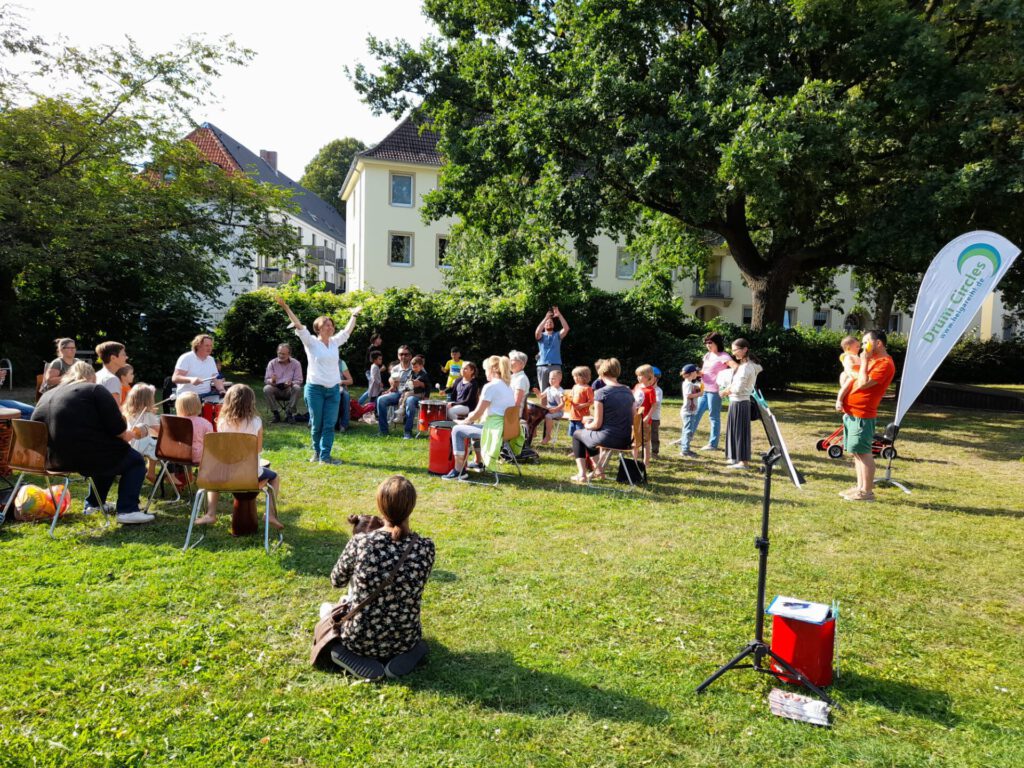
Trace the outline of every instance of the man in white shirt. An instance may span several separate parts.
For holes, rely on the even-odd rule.
[[[387,415],[389,407],[397,407],[403,391],[411,391],[411,379],[413,371],[411,363],[412,357],[411,349],[407,345],[403,345],[398,349],[399,364],[392,368],[390,378],[390,390],[378,398],[376,404],[376,411],[380,436],[385,436],[389,434]],[[412,414],[418,407],[419,398],[410,395],[406,400],[406,415],[404,423],[404,437],[410,440],[413,436],[412,428],[413,422],[418,413]]]
[[[116,372],[126,365],[128,360],[128,355],[124,345],[115,341],[107,341],[98,345],[95,351],[103,366],[96,374],[96,383],[107,389],[112,395],[119,406],[121,405],[121,380],[116,376]]]
[[[199,334],[191,342],[192,351],[179,356],[171,381],[178,385],[175,393],[176,397],[186,392],[194,392],[202,399],[221,396],[224,392],[223,380],[218,378],[218,371],[215,360],[212,356],[213,338],[207,334]]]

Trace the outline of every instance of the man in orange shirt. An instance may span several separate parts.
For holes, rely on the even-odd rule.
[[[865,333],[862,340],[860,356],[860,368],[855,381],[841,402],[844,428],[844,450],[853,455],[858,485],[839,494],[845,499],[851,501],[873,501],[875,466],[871,448],[876,425],[878,407],[895,374],[895,364],[886,349],[887,337],[884,331],[872,330]]]

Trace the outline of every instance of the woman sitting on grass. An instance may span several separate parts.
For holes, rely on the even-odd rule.
[[[423,640],[420,613],[422,594],[435,559],[435,547],[433,541],[411,532],[409,518],[416,502],[416,491],[412,483],[402,475],[394,475],[380,484],[376,497],[377,508],[384,520],[384,527],[365,533],[356,534],[350,539],[331,573],[331,582],[337,588],[349,587],[348,605],[354,607],[373,595],[383,583],[383,589],[354,616],[341,624],[340,642],[331,651],[333,662],[349,673],[365,679],[394,678],[409,673],[425,656],[428,647]]]
[[[241,433],[257,435],[257,453],[263,448],[263,430],[262,421],[256,410],[256,402],[253,390],[245,384],[236,384],[227,391],[217,422],[217,431],[221,433]],[[261,486],[265,483],[269,483],[275,492],[271,497],[269,524],[279,530],[284,527],[277,517],[276,499],[280,491],[280,479],[276,473],[265,467],[261,467],[258,478]],[[207,491],[207,514],[197,519],[196,524],[212,524],[216,522],[219,494],[215,491]]]

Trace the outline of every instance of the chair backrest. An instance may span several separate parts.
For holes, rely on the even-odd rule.
[[[160,425],[155,452],[157,457],[163,460],[188,464],[192,464],[193,422],[187,417],[162,414],[160,418]]]
[[[644,443],[643,434],[643,425],[644,413],[643,409],[638,409],[634,412],[633,419],[632,434],[633,446],[638,447],[642,447]]]
[[[16,419],[12,422],[13,434],[13,442],[11,450],[9,463],[12,470],[34,474],[45,474],[48,443],[48,429],[44,422]]]
[[[209,432],[204,439],[204,452],[199,468],[197,485],[202,489],[217,491],[256,491],[258,487],[259,464],[258,459],[257,436],[243,433],[219,433]]]
[[[520,432],[520,424],[519,407],[514,405],[504,411],[504,417],[503,440],[510,440],[519,436]]]
[[[36,379],[35,394],[35,400],[37,403],[43,394],[44,374],[37,374],[35,378]]]

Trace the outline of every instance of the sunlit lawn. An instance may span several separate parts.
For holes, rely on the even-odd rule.
[[[836,496],[854,477],[848,459],[829,460],[813,446],[837,424],[825,387],[807,387],[773,405],[808,485],[800,491],[780,478],[775,487],[768,591],[841,604],[838,681],[831,691],[843,707],[826,730],[770,716],[765,699],[773,681],[748,670],[729,673],[699,698],[693,688],[752,637],[761,478],[757,473],[728,474],[721,454],[684,462],[667,443],[678,434],[678,406],[666,404],[662,460],[652,467],[650,491],[634,498],[572,487],[566,439],[497,489],[445,483],[426,474],[427,441],[379,440],[373,427],[357,426],[335,444],[344,467],[309,465],[304,426],[270,427],[265,452],[282,476],[285,547],[268,558],[256,538],[234,539],[227,533],[228,513],[200,548],[183,555],[186,507],[161,504],[155,525],[102,528],[95,517],[68,516],[51,542],[43,525],[7,524],[0,531],[0,765],[210,765],[593,766],[937,765],[1018,766],[1024,763],[1024,462],[1022,415],[959,411],[912,411],[905,422],[894,472],[914,493],[880,487],[877,504],[849,504]],[[413,527],[436,541],[438,558],[422,611],[431,662],[400,683],[366,684],[312,670],[306,661],[318,603],[338,596],[327,576],[347,537],[345,515],[372,511],[376,483],[395,471],[413,477],[420,494]],[[755,423],[755,449],[766,447]]]

